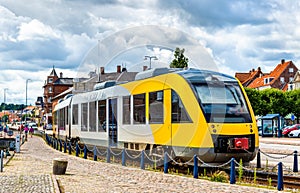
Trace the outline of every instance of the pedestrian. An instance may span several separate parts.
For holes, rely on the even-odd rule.
[[[8,131],[7,127],[8,128],[7,126],[2,126],[4,127],[3,132],[4,130],[4,138],[5,138]]]
[[[33,130],[32,125],[29,130],[29,132],[32,139],[32,136],[34,132],[34,128]]]
[[[24,128],[25,136],[25,141],[27,141],[27,138],[29,129],[27,125],[27,123]]]

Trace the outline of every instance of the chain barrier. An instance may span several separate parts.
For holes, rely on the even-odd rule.
[[[159,158],[161,159],[155,160],[151,159],[146,153],[144,154],[146,158],[150,161],[154,163],[158,163],[158,162],[163,160],[163,157]]]
[[[125,152],[127,156],[131,159],[136,159],[140,157],[142,153],[143,152],[139,152],[141,153],[136,156],[133,156],[129,155],[126,149],[125,148]]]
[[[259,150],[262,154],[270,158],[275,159],[284,159],[288,157],[293,155],[295,153],[288,154],[284,156],[278,157],[269,155],[266,153],[260,150]]]
[[[107,154],[107,150],[105,150],[102,154],[101,152],[96,146],[97,155],[100,154],[98,155],[103,156]]]
[[[183,165],[193,162],[193,158],[194,160],[193,156],[189,161],[183,163],[175,161],[171,156],[167,153],[168,158],[176,164],[178,165],[183,164]]]
[[[249,169],[245,167],[238,162],[234,159],[234,161],[237,166],[242,168],[243,170],[253,172],[253,170],[251,169]]]
[[[121,155],[122,153],[122,151],[118,153],[114,153],[111,148],[109,148],[112,155],[117,156]]]
[[[211,165],[207,163],[206,163],[197,156],[197,159],[204,165],[208,167],[212,167],[215,168],[219,167],[223,167],[229,164],[230,164],[231,160],[230,160],[227,162],[220,165]]]
[[[88,148],[88,146],[86,146],[87,150],[91,152],[93,152],[96,147],[97,146],[93,146],[93,148],[91,149]]]

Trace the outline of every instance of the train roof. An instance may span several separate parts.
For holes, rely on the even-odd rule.
[[[138,73],[135,78],[135,80],[140,80],[165,74],[172,73],[176,73],[182,76],[186,79],[191,82],[198,82],[219,81],[230,82],[234,81],[235,82],[237,81],[234,77],[221,73],[213,71],[197,69],[193,68],[184,69],[180,68],[154,68],[156,69],[152,69]]]

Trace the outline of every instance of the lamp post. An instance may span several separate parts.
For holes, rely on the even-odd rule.
[[[8,89],[9,88],[4,88],[4,105],[6,102],[6,92]]]
[[[27,106],[27,92],[28,86],[28,82],[32,80],[30,79],[26,79],[26,98],[25,109]],[[25,124],[27,120],[26,121],[27,116],[27,112],[26,111],[25,118]]]
[[[152,59],[157,60],[159,59],[155,56],[150,56],[146,55],[144,59],[145,60],[149,59],[150,60],[150,64],[149,69],[151,69],[151,61]]]

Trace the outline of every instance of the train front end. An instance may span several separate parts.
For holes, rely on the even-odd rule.
[[[196,70],[190,70],[180,73],[188,83],[198,103],[199,111],[200,112],[197,119],[202,121],[194,121],[194,126],[197,128],[192,141],[189,145],[180,151],[183,157],[190,157],[194,154],[197,154],[202,161],[209,163],[215,162],[220,163],[228,161],[232,158],[238,160],[242,159],[244,164],[254,159],[257,153],[259,144],[258,132],[254,114],[246,94],[240,83],[235,78],[220,73],[208,71]]]

